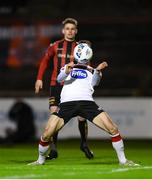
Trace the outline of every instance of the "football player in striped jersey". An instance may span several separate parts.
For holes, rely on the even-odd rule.
[[[38,72],[37,79],[35,85],[35,93],[39,93],[40,89],[44,88],[43,87],[43,79],[44,71],[45,73],[47,67],[51,67],[50,84],[50,94],[49,103],[50,113],[57,112],[58,110],[58,105],[60,101],[60,95],[63,83],[58,83],[57,80],[57,75],[59,74],[61,67],[70,62],[73,62],[74,60],[73,52],[75,47],[77,44],[75,37],[77,33],[77,26],[78,24],[76,20],[72,18],[67,18],[62,22],[63,26],[62,31],[64,38],[55,42],[49,46],[46,52],[41,61]],[[84,118],[80,117],[78,117],[78,125],[81,137],[80,149],[84,152],[86,157],[89,159],[93,158],[93,153],[89,149],[87,142],[88,127],[87,122]],[[54,134],[53,139],[51,143],[51,150],[49,154],[48,159],[53,159],[57,158],[58,154],[57,149],[57,137],[58,133]]]

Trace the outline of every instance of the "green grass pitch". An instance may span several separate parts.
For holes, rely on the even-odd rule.
[[[85,178],[92,179],[110,179],[114,178],[119,179],[119,178],[124,179],[128,178],[135,179],[141,179],[152,178],[152,140],[144,141],[125,141],[126,154],[129,159],[141,164],[141,167],[123,167],[119,166],[115,153],[111,145],[110,140],[105,140],[97,141],[90,140],[89,144],[95,155],[94,159],[90,160],[86,159],[86,158],[79,148],[79,140],[65,140],[63,141],[59,141],[58,144],[59,157],[55,160],[47,161],[45,165],[37,166],[28,166],[27,164],[37,159],[37,143],[30,144],[14,145],[10,146],[2,145],[0,147],[0,178],[13,179],[13,178],[18,179],[36,179],[85,179]]]

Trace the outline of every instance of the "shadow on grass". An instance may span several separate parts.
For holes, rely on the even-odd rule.
[[[88,164],[93,165],[91,164],[98,165],[115,165],[113,164],[117,165],[118,163],[115,161],[110,161],[104,160],[106,161],[90,161],[82,164]]]

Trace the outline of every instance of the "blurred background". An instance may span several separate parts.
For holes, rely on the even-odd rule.
[[[152,104],[151,100],[152,92],[152,58],[151,54],[152,42],[152,0],[95,0],[91,1],[85,0],[81,1],[59,0],[6,0],[0,2],[0,122],[2,125],[0,131],[1,136],[5,136],[4,127],[10,125],[8,114],[10,108],[17,98],[24,99],[33,109],[35,116],[35,123],[37,127],[43,127],[42,125],[47,118],[48,110],[49,82],[49,69],[46,73],[44,79],[44,89],[38,96],[34,94],[34,86],[38,68],[41,58],[49,44],[62,37],[61,30],[61,21],[68,17],[72,17],[78,19],[78,31],[77,40],[84,39],[91,40],[94,53],[94,58],[92,62],[94,66],[104,60],[108,61],[109,67],[103,73],[103,80],[96,89],[94,94],[96,101],[108,110],[115,120],[120,126],[123,132],[127,137],[136,138],[152,138],[151,128],[152,124],[150,120],[152,116],[151,112]],[[95,132],[90,130],[91,137]],[[98,138],[98,134],[94,137]],[[66,137],[72,134],[68,134]]]

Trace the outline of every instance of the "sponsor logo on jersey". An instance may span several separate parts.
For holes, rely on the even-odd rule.
[[[63,50],[63,48],[57,48],[57,50]]]
[[[60,58],[73,58],[73,55],[67,54],[63,54],[59,53],[56,55]]]
[[[82,70],[75,70],[71,71],[71,77],[77,79],[84,79],[88,77],[86,76],[88,76],[86,71]]]

